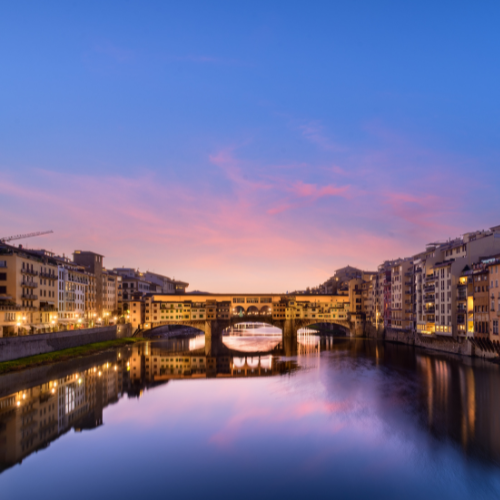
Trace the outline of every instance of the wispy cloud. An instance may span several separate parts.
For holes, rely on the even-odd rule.
[[[310,142],[316,145],[320,148],[326,151],[340,152],[346,150],[345,146],[343,146],[335,142],[324,133],[324,129],[319,122],[315,121],[310,122],[299,126],[299,129],[303,137]]]

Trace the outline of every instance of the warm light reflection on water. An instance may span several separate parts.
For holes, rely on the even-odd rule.
[[[422,498],[459,499],[500,497],[500,373],[498,365],[415,350],[406,346],[319,336],[307,331],[299,337],[295,356],[286,356],[282,338],[241,331],[232,333],[208,352],[201,336],[154,341],[91,357],[0,377],[0,489],[3,498],[130,498],[199,497],[219,497],[226,492],[238,492],[238,498]],[[253,338],[249,352],[247,338]]]

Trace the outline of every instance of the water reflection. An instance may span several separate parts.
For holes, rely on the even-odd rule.
[[[173,379],[257,376],[269,376],[290,373],[298,369],[297,360],[282,360],[279,351],[273,352],[281,344],[273,342],[269,344],[267,336],[253,336],[250,345],[245,336],[241,337],[234,336],[232,342],[227,343],[225,338],[213,343],[211,353],[207,354],[204,345],[194,336],[194,343],[188,342],[181,343],[174,340],[147,342],[133,347],[130,359],[130,368],[131,380],[134,384],[140,381],[153,382],[167,381]],[[185,346],[184,350],[177,350],[179,346]]]
[[[33,386],[29,385],[15,392],[0,398],[0,471],[20,462],[31,453],[47,447],[49,443],[73,428],[77,432],[93,429],[103,424],[103,409],[110,404],[117,402],[122,394],[128,372],[126,357],[118,357],[116,352],[113,357],[109,357],[106,362],[97,364],[84,370],[67,374],[67,368],[62,365],[60,374],[48,380],[45,376],[43,383]],[[2,392],[6,391],[9,382],[14,384],[25,377],[30,378],[28,373],[23,372],[0,378],[0,385]]]
[[[239,331],[227,335],[233,342],[221,342],[207,355],[202,335],[149,342],[87,358],[48,367],[41,367],[0,377],[0,469],[4,471],[34,453],[48,448],[49,444],[72,429],[76,432],[100,428],[105,420],[104,410],[111,405],[124,408],[122,418],[130,420],[132,426],[119,439],[134,438],[134,428],[142,429],[141,415],[158,415],[158,421],[149,424],[155,433],[173,431],[173,421],[186,422],[183,445],[200,446],[197,452],[225,458],[232,440],[248,447],[262,436],[259,446],[265,446],[269,458],[289,460],[289,446],[307,436],[295,458],[314,465],[316,484],[330,484],[332,475],[340,486],[349,474],[339,472],[345,465],[356,466],[360,484],[369,484],[376,475],[379,484],[387,481],[386,498],[397,498],[392,488],[396,469],[410,483],[417,478],[427,485],[427,495],[448,493],[448,485],[441,478],[453,476],[455,488],[449,498],[468,498],[456,492],[469,485],[470,477],[461,473],[474,471],[473,487],[485,497],[500,492],[500,368],[490,363],[426,352],[399,345],[321,336],[308,331],[298,337],[297,356],[286,356],[281,338],[276,345],[269,345],[269,332],[262,336]],[[200,428],[222,427],[210,437],[199,438]],[[252,462],[258,483],[266,475]],[[367,461],[378,470],[377,474],[358,465]],[[126,404],[123,396],[135,401],[146,394],[133,408]],[[407,496],[416,499],[424,491],[417,488]],[[462,463],[454,451],[459,449],[468,461]],[[248,351],[248,342],[237,341],[252,336],[252,348]],[[115,411],[111,424],[119,427]],[[154,441],[147,445],[155,455]],[[433,455],[434,450],[440,450],[438,461]],[[155,401],[162,406],[156,410],[152,405]],[[100,436],[106,440],[110,430]],[[45,453],[36,457],[43,462]],[[314,451],[307,451],[314,441]],[[217,454],[211,447],[219,446]]]

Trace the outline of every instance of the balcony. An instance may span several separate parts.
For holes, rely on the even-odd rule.
[[[38,283],[26,281],[27,280],[23,280],[21,283],[21,286],[31,288],[36,288],[38,287]]]
[[[424,310],[424,314],[435,314],[435,307],[430,307],[425,309]]]
[[[433,284],[429,284],[431,285],[424,285],[423,289],[425,293],[432,292],[434,293],[435,291],[435,285]]]
[[[23,292],[21,296],[23,300],[38,300],[38,295],[30,294],[25,293],[27,292]]]
[[[21,273],[28,275],[35,276],[39,275],[38,274],[38,271],[36,271],[28,269],[21,269]]]
[[[409,286],[413,286],[413,282],[411,281],[406,281],[405,280],[404,285]]]
[[[436,279],[437,278],[433,275],[429,275],[425,277],[425,282],[427,283],[434,282]]]
[[[56,312],[58,311],[57,307],[53,305],[48,305],[50,306],[44,306],[39,308],[40,311],[43,312]]]
[[[55,273],[45,272],[40,272],[39,275],[42,278],[57,280],[58,278],[58,277]]]
[[[458,293],[457,296],[457,300],[462,301],[466,301],[467,299],[467,294],[465,293]]]

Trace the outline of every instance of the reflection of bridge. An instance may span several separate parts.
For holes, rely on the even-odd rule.
[[[297,360],[293,359],[281,359],[283,351],[281,344],[272,349],[265,352],[245,352],[227,348],[222,342],[216,341],[217,347],[208,356],[202,348],[191,351],[173,351],[157,346],[158,342],[139,344],[133,347],[130,359],[130,373],[132,381],[143,380],[158,382],[174,379],[189,379],[222,377],[267,376],[278,375],[290,373],[298,369]]]
[[[364,320],[352,311],[349,296],[261,294],[209,294],[185,295],[149,294],[144,302],[131,302],[131,323],[140,329],[149,331],[162,326],[171,325],[183,325],[195,328],[205,333],[207,354],[211,352],[213,340],[219,337],[225,329],[243,323],[265,323],[279,328],[282,332],[285,351],[291,354],[296,353],[297,331],[315,324],[334,324],[344,329],[351,336],[361,336],[364,331]]]

